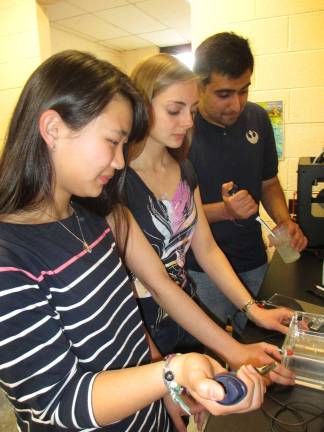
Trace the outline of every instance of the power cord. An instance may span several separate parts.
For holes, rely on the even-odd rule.
[[[277,411],[273,414],[269,412],[262,406],[262,410],[265,415],[271,419],[271,431],[274,432],[288,431],[290,432],[296,428],[300,428],[303,432],[307,432],[309,430],[308,425],[320,417],[324,417],[324,410],[318,406],[307,402],[292,402],[284,403],[272,395],[267,393],[265,397],[272,400],[274,403],[280,407]],[[280,416],[288,412],[297,419],[297,422],[289,422],[281,420]],[[307,419],[303,416],[305,415],[311,415],[311,417]],[[323,425],[321,431],[324,431],[324,420]]]
[[[324,158],[324,147],[320,152],[313,160],[312,164],[320,163],[322,162],[322,158]]]

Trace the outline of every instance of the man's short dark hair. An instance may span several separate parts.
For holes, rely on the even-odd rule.
[[[240,77],[243,73],[249,69],[253,72],[254,61],[248,40],[231,32],[223,32],[211,36],[202,42],[197,48],[195,52],[195,57],[194,72],[200,77],[200,81],[204,84],[208,84],[210,82],[211,74],[215,73],[234,78]]]

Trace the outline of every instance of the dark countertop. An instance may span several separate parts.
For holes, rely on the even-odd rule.
[[[316,296],[307,291],[313,284],[321,284],[322,274],[323,257],[318,256],[311,251],[304,251],[299,260],[290,264],[285,264],[277,253],[275,252],[259,294],[259,300],[266,300],[275,293],[280,294],[324,307],[324,299]],[[303,420],[297,416],[301,414],[306,421],[320,413],[324,408],[324,392],[300,386],[288,387],[274,385],[269,388],[265,397],[265,401],[262,408],[269,414],[273,416],[280,410],[280,403],[286,404],[290,402],[297,412],[295,416],[286,410],[279,416],[280,420],[292,424]],[[307,430],[301,426],[288,427],[282,430],[277,425],[271,430],[271,418],[261,409],[253,412],[219,417],[211,416],[204,432],[240,432],[283,431],[299,432]],[[241,338],[242,343],[251,343],[263,340],[281,346],[284,336],[276,332],[262,329],[249,322]],[[307,432],[324,432],[324,414],[308,424]],[[309,413],[303,412],[305,407]],[[307,403],[314,405],[306,407]],[[279,402],[275,402],[273,398]]]

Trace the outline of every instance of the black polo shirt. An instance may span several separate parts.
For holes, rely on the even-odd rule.
[[[204,204],[222,201],[221,188],[222,184],[233,180],[242,189],[247,189],[258,203],[261,199],[262,181],[267,180],[277,175],[278,165],[278,160],[272,127],[267,114],[265,110],[256,104],[248,102],[244,110],[235,124],[225,128],[219,127],[208,122],[198,113],[195,119],[195,125],[192,145],[189,157],[196,171],[202,198]],[[262,238],[260,225],[256,222],[254,216],[247,220],[215,222],[210,225],[215,239],[226,255],[236,272],[245,272],[258,267],[266,262],[267,258]],[[192,254],[189,254],[187,264],[189,269],[201,271]]]

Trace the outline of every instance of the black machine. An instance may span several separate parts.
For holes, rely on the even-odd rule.
[[[308,246],[309,248],[320,249],[323,253],[324,247],[324,151],[318,158],[310,157],[303,157],[299,159],[298,170],[298,185],[297,192],[298,196],[297,215],[297,221],[309,241]]]

